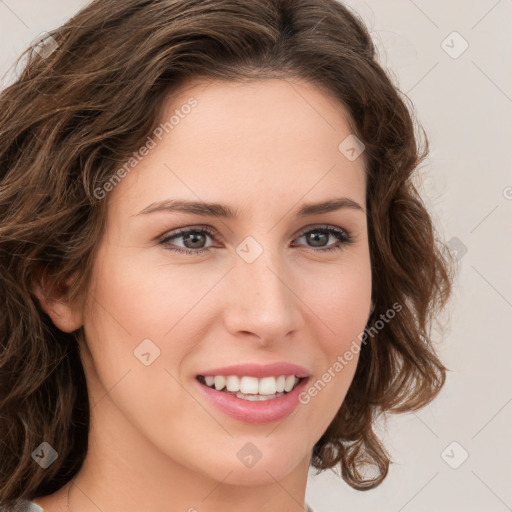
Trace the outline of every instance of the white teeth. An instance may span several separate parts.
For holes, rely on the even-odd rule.
[[[240,392],[238,392],[237,394],[236,392],[236,397],[242,399],[250,401],[264,401],[271,400],[275,398],[278,398],[284,395],[284,393],[277,393],[274,395],[244,394]]]
[[[258,394],[259,385],[258,384],[258,378],[245,376],[240,379],[240,387],[239,391],[244,394]]]
[[[276,393],[276,379],[273,377],[266,377],[259,380],[259,394],[264,395],[272,395]]]
[[[226,381],[225,377],[223,376],[215,376],[214,379],[215,389],[217,390],[221,390],[224,388]]]
[[[204,378],[207,386],[212,387],[219,391],[224,389],[231,392],[238,393],[245,396],[251,395],[258,396],[268,396],[275,395],[280,396],[285,392],[290,392],[298,383],[300,379],[292,375],[283,375],[276,377],[272,376],[259,379],[251,376],[237,376],[232,375],[228,376],[208,376]],[[252,400],[251,397],[246,399]]]
[[[238,376],[227,376],[226,379],[226,389],[229,391],[236,392],[240,390],[240,380]]]
[[[284,389],[287,392],[291,391],[293,388],[295,384],[295,376],[291,375],[289,376],[287,376],[286,379]]]

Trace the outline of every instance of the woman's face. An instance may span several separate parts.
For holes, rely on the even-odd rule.
[[[91,429],[97,441],[89,449],[108,450],[140,465],[178,466],[215,480],[251,486],[283,478],[294,470],[308,468],[312,449],[341,406],[357,366],[359,337],[367,322],[371,304],[371,274],[365,204],[364,155],[356,159],[358,148],[351,152],[351,132],[345,111],[335,100],[311,84],[274,80],[245,83],[193,83],[167,104],[162,123],[167,122],[136,155],[137,163],[104,198],[108,203],[107,227],[99,246],[83,318],[88,350],[82,351],[91,401]],[[244,375],[247,395],[274,383],[273,379],[254,380],[258,376],[301,374],[298,369],[266,366],[276,363],[299,365],[306,373],[298,391],[271,400],[251,401],[206,387],[196,377]],[[336,209],[319,208],[298,214],[305,206],[343,199]],[[256,365],[269,372],[257,374],[254,367],[211,372],[217,368],[243,364]],[[172,208],[171,201],[200,203],[187,211]],[[196,233],[177,234],[178,230],[192,230]],[[210,202],[225,206],[205,208]],[[350,360],[343,355],[349,350],[354,355]]]

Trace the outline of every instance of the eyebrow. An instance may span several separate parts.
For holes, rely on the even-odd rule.
[[[170,212],[181,212],[217,218],[236,219],[238,216],[238,211],[233,209],[228,205],[217,203],[209,203],[200,201],[196,201],[173,199],[169,199],[150,204],[136,215],[165,211]],[[297,213],[297,217],[303,217],[326,213],[343,209],[351,209],[358,210],[365,213],[361,205],[350,198],[343,197],[316,203],[306,203],[301,206]]]

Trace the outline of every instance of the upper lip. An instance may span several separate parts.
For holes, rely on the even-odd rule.
[[[290,375],[294,375],[299,378],[308,377],[309,373],[307,369],[298,365],[286,362],[276,362],[269,364],[263,364],[251,363],[220,367],[209,369],[199,373],[198,375],[207,376],[227,376],[234,375],[242,377],[243,376],[251,376],[259,378],[273,376]]]

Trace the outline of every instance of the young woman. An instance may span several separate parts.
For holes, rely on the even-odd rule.
[[[430,322],[449,297],[452,274],[437,241],[431,220],[410,179],[427,150],[416,139],[412,115],[403,98],[377,62],[372,42],[362,22],[336,0],[96,0],[28,53],[21,76],[0,94],[0,432],[0,505],[2,510],[202,512],[242,509],[247,512],[311,510],[305,502],[308,469],[340,468],[342,479],[355,489],[375,488],[386,476],[390,459],[373,429],[379,413],[412,411],[430,402],[442,387],[446,375],[429,335]]]

